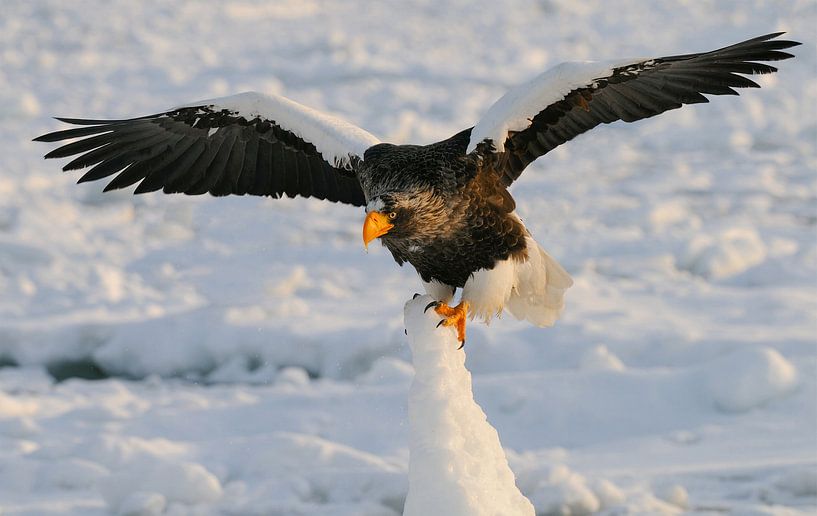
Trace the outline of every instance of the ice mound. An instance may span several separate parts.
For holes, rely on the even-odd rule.
[[[777,351],[770,348],[763,347],[737,351],[715,360],[706,367],[706,372],[708,389],[714,403],[719,409],[729,412],[743,412],[757,407],[791,392],[798,384],[797,369]]]
[[[526,453],[522,455],[511,455],[511,461],[518,473],[518,483],[535,507],[537,515],[577,515],[592,514],[601,511],[613,512],[616,508],[624,505],[629,497],[618,486],[608,479],[596,476],[588,477],[570,468],[564,461],[569,460],[570,452],[564,449],[554,449],[535,453]]]
[[[111,509],[115,509],[118,514],[157,514],[164,509],[165,503],[172,502],[189,505],[214,503],[224,494],[219,479],[200,464],[189,462],[145,462],[123,469],[108,478],[101,485],[102,494]]]
[[[694,237],[688,245],[684,255],[679,261],[680,268],[710,279],[721,279],[731,277],[743,272],[763,262],[767,257],[767,248],[755,229],[749,228],[732,228],[714,237],[704,234]]]
[[[623,371],[626,367],[619,358],[604,345],[598,345],[584,352],[580,358],[580,368],[584,370],[595,371],[609,370],[610,371]]]
[[[428,296],[419,296],[406,304],[404,314],[409,344],[412,351],[415,374],[409,393],[410,444],[409,487],[403,516],[423,516],[438,514],[450,516],[511,515],[534,515],[534,507],[519,491],[496,431],[486,420],[486,415],[473,399],[471,376],[465,365],[465,351],[460,349],[453,328],[435,329],[441,317],[432,310],[423,310],[433,300]]]
[[[599,511],[602,507],[599,499],[588,484],[583,476],[572,471],[564,465],[556,465],[544,473],[542,477],[532,491],[531,498],[540,512],[544,514],[589,514]],[[616,488],[610,484],[602,487],[609,488],[607,493],[614,497]],[[621,498],[620,491],[617,496]]]

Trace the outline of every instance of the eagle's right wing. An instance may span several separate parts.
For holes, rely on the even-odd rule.
[[[229,195],[305,196],[357,205],[366,203],[354,170],[367,148],[378,143],[378,139],[360,128],[282,97],[249,92],[233,96],[197,102],[155,115],[123,120],[58,119],[80,127],[42,135],[34,140],[49,142],[80,138],[48,153],[46,159],[80,155],[62,168],[67,171],[92,166],[78,181],[82,183],[115,175],[104,191],[126,187],[138,183],[135,194],[162,189],[166,193]]]

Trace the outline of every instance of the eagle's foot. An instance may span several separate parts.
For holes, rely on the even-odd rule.
[[[438,323],[437,327],[442,326],[455,326],[457,330],[458,338],[461,344],[458,349],[462,349],[465,343],[466,333],[465,329],[467,313],[469,305],[467,301],[463,301],[455,307],[451,307],[444,303],[434,302],[427,305],[426,310],[433,306],[436,313],[445,318]]]

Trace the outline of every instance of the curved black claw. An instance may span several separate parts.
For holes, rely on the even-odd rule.
[[[436,328],[438,328],[446,322],[446,319],[441,319],[436,326]]]
[[[440,305],[440,303],[436,301],[433,301],[427,305],[424,309],[424,313],[427,312],[428,309],[432,307],[436,307]]]
[[[407,329],[404,329],[404,333],[407,337]]]
[[[457,349],[459,350],[463,349],[465,344],[465,340],[463,340],[460,345]]]
[[[416,292],[413,296],[413,299],[417,299],[416,298],[421,296],[421,294],[417,293]]]

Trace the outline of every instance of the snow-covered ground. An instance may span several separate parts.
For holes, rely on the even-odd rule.
[[[473,124],[503,91],[563,60],[675,54],[711,49],[778,29],[805,43],[775,76],[760,77],[762,89],[665,114],[653,120],[598,128],[535,162],[512,189],[526,226],[575,278],[563,319],[552,329],[539,329],[508,319],[469,327],[467,358],[477,400],[499,433],[520,488],[540,514],[578,514],[600,510],[612,514],[813,514],[817,508],[817,3],[812,0],[768,1],[509,0],[502,2],[233,1],[191,2],[50,1],[0,3],[0,364],[0,457],[0,514],[7,515],[77,514],[399,515],[408,488],[408,393],[413,372],[402,320],[402,303],[421,288],[413,270],[398,267],[379,245],[364,253],[360,238],[363,210],[309,200],[100,194],[101,184],[73,185],[80,174],[59,173],[60,163],[40,159],[52,147],[29,140],[60,125],[48,116],[125,117],[151,113],[182,103],[247,90],[274,92],[348,119],[388,142],[435,142]]]

